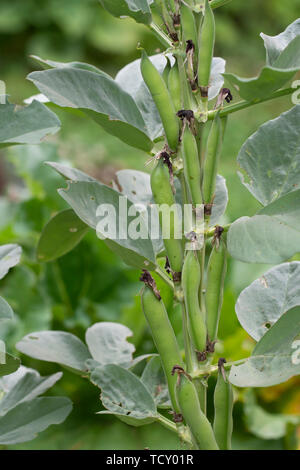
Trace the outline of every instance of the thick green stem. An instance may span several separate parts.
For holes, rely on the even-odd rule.
[[[273,93],[272,94],[262,98],[258,98],[248,101],[241,101],[235,104],[230,105],[226,107],[219,111],[221,118],[228,115],[255,105],[288,95],[293,93],[297,90],[294,88],[285,88],[287,89],[280,90]],[[208,112],[208,120],[213,120],[218,111],[219,110],[213,110]]]
[[[185,426],[181,423],[177,424],[177,425],[164,416],[160,414],[158,416],[158,422],[163,426],[169,430],[179,435],[180,439],[184,442],[190,446],[193,446],[192,437],[187,427]]]
[[[217,364],[213,365],[208,365],[201,368],[196,371],[195,371],[190,374],[193,380],[196,379],[203,377],[212,375],[216,373],[218,373],[219,368]],[[248,358],[243,359],[231,362],[228,362],[223,365],[226,370],[231,368],[234,365],[238,365],[243,364],[246,360],[247,362]]]

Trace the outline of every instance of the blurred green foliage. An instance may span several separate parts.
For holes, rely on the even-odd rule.
[[[140,288],[138,272],[125,266],[93,233],[89,233],[75,250],[53,263],[43,264],[37,262],[35,251],[40,232],[45,224],[56,211],[66,208],[66,203],[57,195],[56,188],[65,185],[64,180],[43,164],[44,161],[71,161],[78,167],[109,184],[117,169],[129,167],[149,172],[144,162],[150,157],[110,136],[94,123],[76,115],[55,109],[62,122],[62,131],[50,143],[35,147],[15,147],[0,154],[2,173],[0,193],[0,243],[20,243],[24,251],[21,265],[15,268],[1,284],[1,292],[13,307],[16,315],[14,323],[4,324],[0,333],[13,353],[15,342],[28,332],[44,329],[64,329],[83,337],[85,328],[97,321],[118,321],[130,327],[134,334],[133,340],[140,354],[153,351],[153,344],[142,315],[138,293]],[[117,20],[104,11],[96,0],[0,0],[1,80],[5,80],[13,102],[19,102],[37,91],[25,78],[26,74],[37,67],[29,57],[32,53],[49,59],[65,61],[78,60],[89,62],[114,75],[123,66],[140,55],[136,48],[139,41],[152,54],[161,46],[147,29],[129,19]],[[50,393],[70,396],[75,404],[75,410],[63,426],[51,428],[30,443],[15,447],[30,449],[96,449],[177,448],[181,445],[169,432],[154,424],[141,429],[131,428],[111,417],[99,417],[93,413],[100,410],[99,391],[81,379],[65,372],[62,381],[56,385]],[[263,43],[258,34],[262,31],[270,35],[277,34],[298,17],[299,0],[245,1],[234,0],[225,7],[217,11],[217,35],[216,54],[227,59],[227,70],[246,76],[253,74],[258,70],[264,59]],[[236,157],[242,143],[264,122],[280,114],[291,106],[289,98],[283,98],[277,101],[244,111],[230,118],[222,156],[220,173],[226,178],[229,191],[229,203],[225,221],[230,222],[243,215],[252,215],[258,210],[258,204],[241,183],[237,173]],[[235,314],[234,307],[238,294],[270,266],[250,265],[230,260],[226,282],[220,334],[221,340],[216,353],[232,360],[248,356],[254,343],[240,327]],[[266,389],[257,393],[259,402],[271,412],[299,413],[299,382],[293,380],[282,386]],[[236,427],[233,442],[235,449],[282,449],[284,444],[283,440],[264,441],[248,433],[243,408],[244,393],[238,390],[235,414]],[[23,357],[24,365],[37,368],[44,375],[60,368]],[[179,311],[175,308],[169,315],[177,334],[182,329]],[[209,385],[209,399],[211,404],[214,378]],[[164,288],[163,295],[165,302],[171,294]]]

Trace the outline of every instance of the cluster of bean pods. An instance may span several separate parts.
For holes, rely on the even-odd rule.
[[[231,444],[233,395],[231,386],[226,377],[223,360],[219,360],[219,372],[214,395],[215,416],[213,426],[206,417],[205,400],[206,386],[197,378],[197,373],[213,360],[214,345],[217,340],[219,320],[223,297],[223,289],[226,270],[226,240],[222,227],[216,226],[215,235],[211,241],[211,251],[207,264],[205,254],[207,238],[206,233],[213,208],[217,173],[225,125],[216,111],[206,142],[202,140],[204,126],[209,126],[206,121],[211,71],[215,39],[215,19],[209,0],[188,1],[178,0],[155,0],[166,30],[173,44],[174,63],[169,60],[162,76],[143,50],[141,61],[141,73],[155,103],[164,128],[165,144],[156,156],[156,164],[151,175],[151,186],[154,200],[157,205],[165,204],[171,208],[175,203],[173,171],[180,181],[184,203],[192,203],[195,220],[203,210],[203,233],[199,234],[196,227],[182,239],[176,238],[177,229],[182,230],[180,217],[174,214],[169,223],[169,236],[163,240],[170,272],[173,276],[175,300],[182,305],[185,346],[185,361],[182,356],[162,298],[150,273],[145,271],[141,278],[145,283],[142,293],[142,307],[162,362],[169,389],[175,422],[184,424],[189,428],[195,447],[201,449],[229,449]],[[198,240],[200,235],[204,238],[201,249],[194,249],[193,243]],[[220,98],[216,101],[220,107],[223,103]],[[163,221],[160,213],[161,226]]]

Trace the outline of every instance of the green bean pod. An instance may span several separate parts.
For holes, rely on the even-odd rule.
[[[216,179],[218,167],[222,144],[222,130],[221,121],[219,113],[215,116],[207,140],[203,173],[203,200],[204,204],[208,204],[212,202],[215,194]]]
[[[144,80],[151,94],[161,118],[168,144],[171,150],[176,151],[179,140],[179,123],[173,103],[165,82],[163,78],[148,57],[145,51],[142,51],[141,66],[141,72]]]
[[[191,196],[193,206],[195,207],[198,205],[202,204],[201,179],[200,161],[199,160],[197,143],[195,138],[188,126],[186,126],[184,132],[182,140],[183,148],[182,146],[183,152],[184,172],[186,180]]]
[[[181,3],[180,9],[181,19],[181,23],[184,41],[192,40],[195,47],[196,52],[197,51],[198,39],[197,29],[194,15],[192,9],[188,6],[182,2]]]
[[[171,208],[175,204],[175,200],[169,178],[169,173],[168,169],[164,164],[162,160],[161,159],[153,170],[151,176],[151,186],[154,200],[157,205],[166,205]],[[174,208],[173,217],[170,216],[170,237],[164,238],[164,244],[171,268],[175,272],[181,272],[183,261],[183,252],[181,240],[175,237],[177,231],[181,229],[181,227],[175,205]],[[162,228],[168,221],[163,220],[163,215],[161,211],[159,211],[160,224]]]
[[[227,256],[225,244],[221,239],[219,245],[220,246],[214,245],[209,259],[207,271],[207,282],[205,296],[206,318],[208,337],[210,341],[214,341],[217,337],[220,314],[223,301],[224,282],[227,268]]]
[[[180,79],[178,67],[177,63],[175,63],[173,67],[171,69],[168,76],[168,86],[169,92],[173,102],[176,112],[181,109],[182,109],[181,96],[181,92]]]
[[[178,364],[179,366],[183,367],[183,362],[175,335],[164,305],[163,301],[158,299],[153,292],[151,288],[144,286],[141,295],[142,302],[142,306],[145,317],[151,331],[154,342],[161,359],[162,364],[167,381],[171,401],[173,408],[176,413],[180,413],[176,396],[176,377],[172,373],[173,367]]]
[[[186,309],[188,314],[190,334],[194,345],[197,351],[202,352],[206,350],[207,333],[204,315],[203,314],[200,309],[199,302],[199,289],[201,277],[200,265],[194,251],[188,250],[183,266],[182,277],[182,285],[184,294]]]
[[[233,406],[233,391],[231,385],[226,377],[224,369],[223,368],[224,376],[221,370],[219,370],[217,382],[215,387],[214,396],[214,407],[215,411],[213,427],[216,439],[218,445],[221,450],[231,450],[231,441],[233,426],[233,420],[232,416]]]
[[[195,440],[200,450],[218,450],[218,446],[210,423],[200,407],[197,392],[194,385],[184,374],[180,374],[176,389],[178,402],[183,416],[190,429]]]
[[[211,67],[213,56],[215,37],[215,24],[214,15],[208,0],[205,0],[205,12],[201,27],[199,30],[199,39],[198,46],[199,50],[198,57],[198,83],[200,87],[208,87],[210,81]]]

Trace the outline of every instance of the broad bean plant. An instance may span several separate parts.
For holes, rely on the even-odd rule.
[[[152,173],[129,170],[119,170],[111,187],[78,170],[55,162],[48,162],[49,167],[65,178],[67,186],[57,191],[71,208],[56,214],[43,229],[37,249],[39,262],[50,262],[73,249],[91,229],[128,265],[141,270],[141,306],[157,350],[151,354],[134,357],[135,348],[128,339],[133,334],[126,326],[113,322],[97,322],[86,331],[85,343],[72,334],[61,331],[43,331],[30,333],[17,344],[18,351],[34,358],[59,364],[89,380],[101,390],[102,414],[111,414],[129,425],[140,426],[157,422],[174,432],[188,448],[204,450],[231,450],[234,398],[239,388],[269,387],[284,382],[300,373],[300,262],[292,259],[300,250],[300,157],[299,134],[300,113],[298,81],[291,82],[300,67],[300,18],[275,37],[261,34],[266,52],[265,63],[256,77],[244,78],[225,71],[225,60],[214,56],[215,39],[218,35],[218,8],[225,6],[231,0],[99,0],[103,7],[115,17],[129,16],[151,30],[161,43],[161,52],[149,57],[140,43],[140,58],[127,65],[113,78],[95,66],[80,62],[60,63],[35,57],[44,70],[31,73],[28,78],[40,91],[29,104],[16,113],[12,104],[2,104],[0,108],[0,139],[3,146],[22,143],[39,143],[44,135],[58,131],[61,123],[47,105],[70,108],[91,119],[123,142],[140,150]],[[218,173],[223,141],[231,114],[286,95],[291,96],[291,110],[264,124],[245,141],[238,155],[240,181],[261,204],[260,210],[251,217],[242,217],[229,224],[222,224],[228,199],[225,179]],[[236,314],[241,325],[256,343],[251,356],[230,363],[216,354],[228,257],[248,263],[266,263],[274,266],[241,292],[236,304]],[[183,343],[175,334],[170,318],[166,290],[171,293],[173,301],[181,310]],[[285,436],[287,425],[299,426],[298,416],[277,416],[277,437]],[[207,384],[210,376],[216,376],[213,420],[207,413]],[[0,444],[2,422],[0,401]]]

